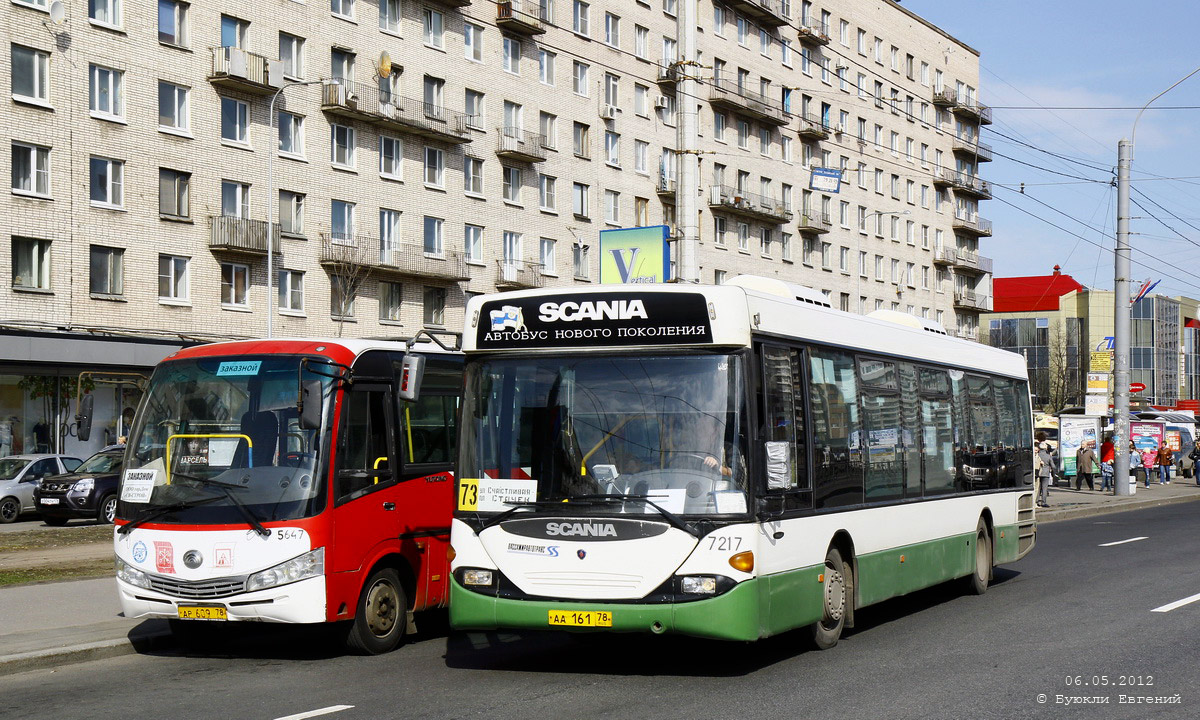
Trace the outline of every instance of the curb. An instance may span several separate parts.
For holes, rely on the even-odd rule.
[[[168,649],[175,646],[175,638],[168,629],[153,632],[56,648],[0,656],[0,677],[40,669],[51,669],[66,665]]]
[[[1200,495],[1191,495],[1129,503],[1112,503],[1045,512],[1039,512],[1035,514],[1035,518],[1038,523],[1050,523],[1081,518],[1150,508],[1196,501],[1200,501]]]

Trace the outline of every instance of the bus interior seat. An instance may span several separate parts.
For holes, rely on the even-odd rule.
[[[268,411],[252,412],[248,411],[242,415],[240,427],[241,434],[248,436],[253,444],[252,451],[253,466],[270,466],[273,462],[279,435],[279,426],[277,416],[272,412]]]

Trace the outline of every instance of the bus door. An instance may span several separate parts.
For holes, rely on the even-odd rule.
[[[805,419],[806,389],[804,352],[799,349],[765,344],[759,346],[760,361],[759,404],[759,441],[766,477],[759,508],[770,514],[788,517],[798,511],[811,510],[813,502],[809,468],[809,446]]]
[[[419,579],[414,601],[415,609],[444,605],[448,596],[449,563],[447,554],[455,488],[453,465],[456,448],[457,416],[462,380],[462,364],[460,358],[443,358],[431,356],[427,360],[418,399],[412,402],[400,401],[396,404],[399,488],[396,499],[400,509],[400,536],[405,556],[410,558]]]
[[[356,383],[346,389],[342,401],[334,480],[334,539],[327,553],[328,572],[334,573],[367,570],[363,565],[373,548],[382,542],[395,538],[400,532],[402,515],[395,461],[393,394],[390,384]]]

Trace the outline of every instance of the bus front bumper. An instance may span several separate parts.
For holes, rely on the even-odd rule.
[[[743,581],[725,594],[708,599],[677,603],[648,604],[569,601],[521,600],[499,598],[465,589],[455,578],[451,583],[450,602],[450,621],[453,628],[464,630],[522,629],[584,631],[672,633],[717,639],[751,641],[761,637],[758,579]],[[549,611],[604,611],[612,614],[612,627],[568,627],[549,624]]]
[[[181,618],[180,608],[223,608],[226,621],[252,621],[286,623],[320,623],[325,621],[326,597],[325,578],[320,576],[277,587],[214,599],[197,599],[177,597],[150,589],[135,586],[117,579],[118,591],[124,616],[128,618]],[[210,620],[197,620],[197,622],[221,622]]]

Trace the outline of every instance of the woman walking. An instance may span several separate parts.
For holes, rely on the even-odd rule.
[[[1159,449],[1156,456],[1156,464],[1158,465],[1159,479],[1159,484],[1162,485],[1170,484],[1170,470],[1174,463],[1174,456],[1170,447],[1165,442]]]

